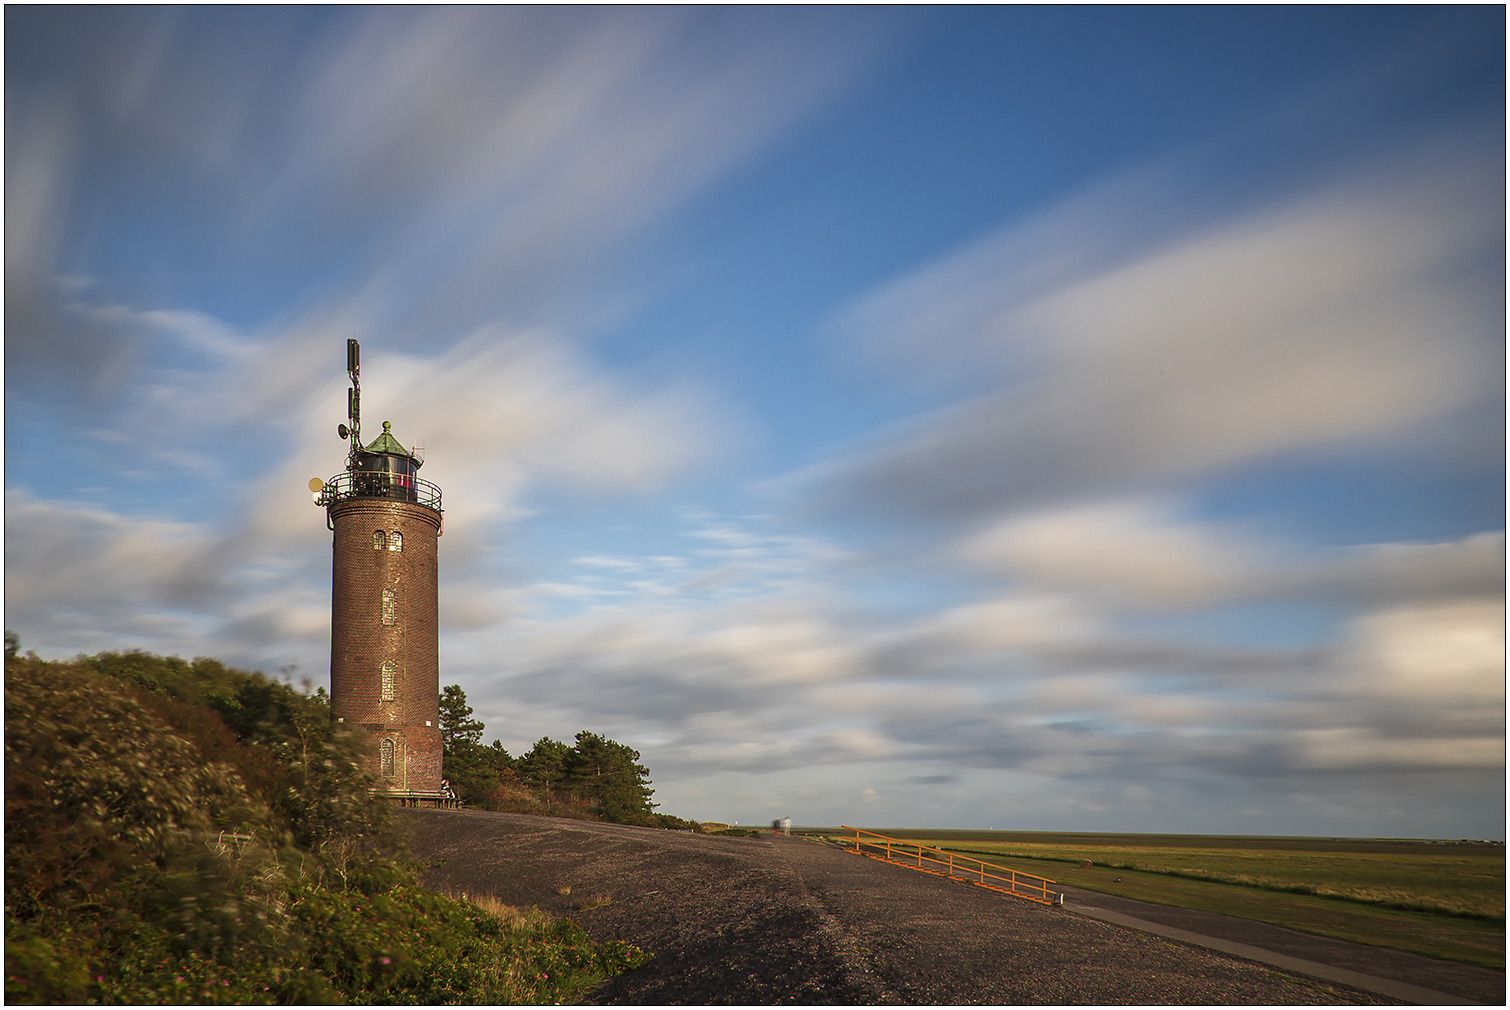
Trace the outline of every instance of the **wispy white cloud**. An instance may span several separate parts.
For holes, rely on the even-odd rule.
[[[329,331],[427,353],[491,325],[534,325],[548,314],[557,325],[582,326],[637,296],[613,289],[604,258],[748,159],[853,82],[885,32],[846,30],[822,12],[777,20],[749,10],[717,17],[676,9],[578,12],[542,9],[352,9],[332,13],[313,31],[296,16],[250,19],[199,12],[107,12],[75,31],[49,31],[35,39],[48,71],[8,91],[8,345],[16,375],[83,374],[121,384],[151,338],[132,329],[145,318],[171,328],[186,310],[148,303],[155,290],[128,271],[112,278],[109,294],[73,283],[81,229],[102,204],[115,213],[142,213],[141,166],[183,197],[148,213],[158,239],[209,226],[236,239],[213,247],[219,270],[267,272],[262,257],[304,256],[311,275],[294,284],[262,327],[277,330],[292,312],[328,325]],[[125,318],[100,309],[102,296],[135,307]],[[210,351],[218,346],[201,326],[188,328]]]
[[[1488,532],[1442,543],[1392,543],[1320,549],[1293,543],[1250,522],[1211,522],[1188,518],[1172,501],[1143,498],[1101,501],[1009,516],[961,539],[951,551],[957,562],[1031,584],[1080,594],[1121,610],[1198,610],[1245,601],[1330,598],[1359,603],[1406,599],[1493,596],[1503,588],[1504,533]]]
[[[515,311],[549,301],[558,313],[569,308],[559,297],[577,289],[583,266],[751,154],[849,82],[874,40],[838,37],[820,16],[727,37],[687,11],[619,11],[588,19],[539,10],[375,12],[338,47],[293,118],[307,143],[289,162],[276,188],[307,194],[337,178],[355,180],[332,194],[340,203],[380,204],[393,211],[386,260],[366,285],[370,294],[432,292],[433,296],[396,309],[431,327],[492,306],[505,293]],[[759,21],[751,11],[735,20]]]
[[[7,620],[35,637],[34,645],[68,642],[80,651],[169,642],[180,648],[204,635],[213,626],[205,611],[230,599],[230,587],[225,581],[227,561],[218,559],[228,545],[208,526],[127,516],[87,504],[40,500],[21,489],[9,489],[6,498],[6,580]]]
[[[1504,602],[1482,598],[1424,602],[1368,613],[1355,623],[1346,654],[1352,687],[1360,694],[1385,697],[1431,708],[1484,704],[1502,706],[1505,692]]]
[[[1297,734],[1298,765],[1310,769],[1398,768],[1403,769],[1502,769],[1504,765],[1504,742],[1502,734],[1479,736],[1454,735],[1431,738],[1387,736],[1365,728],[1350,727],[1337,729],[1302,731]]]
[[[1264,553],[1256,537],[1227,534],[1211,525],[1182,522],[1150,501],[1118,501],[1079,506],[1009,518],[968,539],[958,550],[962,560],[1052,586],[1066,586],[1089,592],[1109,594],[1132,606],[1184,606],[1217,602],[1227,587],[1263,564]]]
[[[812,469],[802,480],[840,508],[943,519],[1090,497],[1119,496],[1270,457],[1368,443],[1467,408],[1495,394],[1500,354],[1497,280],[1483,267],[1500,236],[1497,220],[1482,211],[1499,186],[1492,157],[1459,148],[1407,180],[1366,177],[1193,230],[1107,258],[1055,257],[1059,250],[1097,248],[1085,208],[1015,228],[868,297],[851,310],[844,325],[860,339],[901,348],[925,370],[949,370],[995,388],[901,426],[869,449]],[[1042,260],[1036,283],[1024,283],[1015,268]],[[1128,211],[1102,203],[1111,232]]]

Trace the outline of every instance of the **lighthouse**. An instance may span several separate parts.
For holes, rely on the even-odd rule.
[[[411,805],[445,804],[451,795],[442,786],[442,738],[439,723],[438,606],[438,539],[442,532],[441,490],[417,476],[423,460],[399,441],[387,420],[379,437],[364,445],[361,434],[360,347],[355,339],[347,341],[348,422],[338,426],[338,435],[351,441],[345,471],[327,480],[311,479],[315,502],[326,510],[328,528],[333,532],[331,667],[331,703],[333,719],[362,733],[366,765],[394,798]]]

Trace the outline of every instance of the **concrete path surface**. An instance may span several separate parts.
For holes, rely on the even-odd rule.
[[[534,906],[578,920],[594,938],[630,941],[657,955],[646,967],[609,981],[590,1000],[606,1004],[1293,1004],[1503,1002],[1483,995],[1503,975],[1418,957],[1432,969],[1393,966],[1394,979],[1379,972],[1391,951],[1370,962],[1348,944],[1295,934],[1305,962],[1336,960],[1357,976],[1350,984],[1284,969],[1151,933],[1147,926],[1202,936],[1207,924],[1188,917],[1162,924],[1151,919],[1163,905],[1126,909],[1073,895],[1082,912],[1044,906],[854,855],[806,839],[734,839],[594,823],[474,811],[404,810],[414,828],[413,852],[435,862],[424,880],[444,892],[492,895],[509,904]],[[1355,981],[1394,981],[1447,999],[1416,998]],[[1227,924],[1225,943],[1272,939]],[[607,905],[583,910],[584,898],[611,898]],[[1119,915],[1138,921],[1139,929],[1105,919]]]

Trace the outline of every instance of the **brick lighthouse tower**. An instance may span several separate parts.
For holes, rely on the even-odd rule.
[[[309,483],[334,535],[331,658],[331,700],[333,717],[367,737],[366,766],[380,777],[393,797],[409,804],[429,805],[446,802],[450,794],[442,788],[442,738],[439,724],[438,613],[438,539],[442,531],[441,490],[416,476],[423,461],[394,438],[387,420],[379,437],[364,446],[360,436],[359,344],[348,339],[348,418],[352,427],[338,426],[340,436],[352,440],[345,471],[325,481],[315,478]]]

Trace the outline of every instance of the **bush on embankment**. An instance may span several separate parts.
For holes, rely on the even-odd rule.
[[[603,977],[640,964],[647,955],[621,944],[593,945],[575,924],[534,919],[512,921],[417,886],[416,867],[381,854],[393,846],[391,809],[356,765],[352,740],[333,725],[324,699],[218,663],[128,653],[83,657],[71,663],[6,658],[6,996],[15,1003],[553,1003],[574,997]]]

